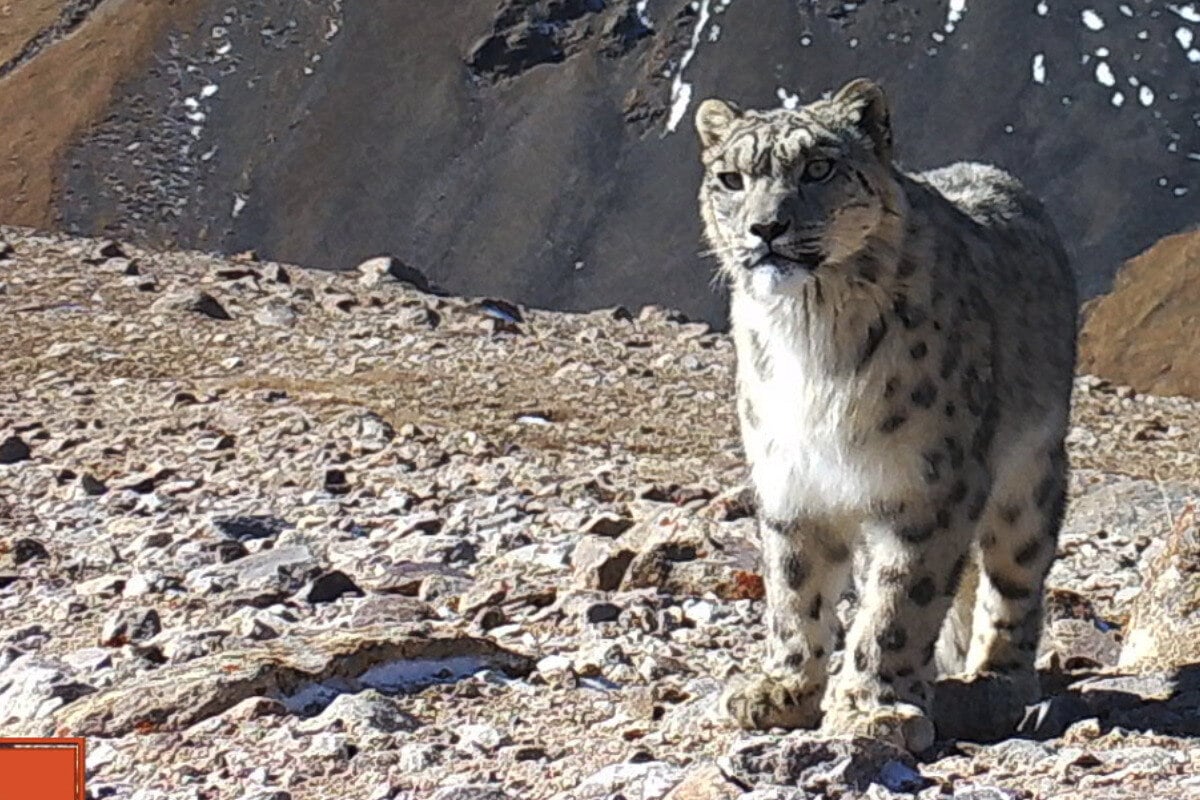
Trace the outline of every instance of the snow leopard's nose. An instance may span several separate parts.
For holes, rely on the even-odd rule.
[[[776,220],[768,223],[759,223],[751,224],[749,228],[751,233],[764,241],[768,245],[781,236],[787,231],[790,223],[786,221],[780,221]]]

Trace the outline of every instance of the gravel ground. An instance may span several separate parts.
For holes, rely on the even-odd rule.
[[[0,229],[0,606],[0,733],[87,735],[90,795],[99,798],[551,798],[1085,798],[1200,797],[1200,655],[1177,643],[1200,640],[1200,618],[1186,603],[1159,614],[1163,588],[1200,565],[1193,501],[1200,493],[1200,418],[1196,402],[1147,396],[1080,376],[1070,448],[1076,470],[1041,655],[1046,699],[1019,726],[980,712],[979,686],[939,685],[939,708],[940,743],[918,759],[867,740],[823,740],[808,732],[746,736],[715,713],[720,681],[754,663],[761,649],[761,585],[731,402],[731,342],[661,307],[574,315],[519,309],[499,300],[434,296],[392,279],[399,265],[369,264],[355,274],[322,273],[240,257],[232,260]],[[1138,639],[1137,669],[1123,644]]]

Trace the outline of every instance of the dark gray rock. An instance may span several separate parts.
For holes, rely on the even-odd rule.
[[[35,539],[25,537],[14,541],[12,548],[12,555],[14,563],[18,565],[33,561],[43,561],[49,559],[49,553],[44,545]]]
[[[1009,737],[1014,733],[1024,717],[1026,700],[1014,684],[1002,676],[985,676],[968,680],[949,678],[938,681],[935,686],[932,715],[940,739],[961,739],[976,742],[993,742]]]
[[[30,459],[31,455],[31,450],[28,444],[19,436],[15,435],[10,435],[0,442],[0,465],[7,465],[21,462]]]
[[[363,596],[364,592],[354,582],[349,576],[337,569],[317,576],[303,593],[306,601],[310,603],[329,603],[347,595]]]
[[[107,493],[108,489],[106,484],[89,473],[85,473],[80,476],[80,485],[85,494],[89,496],[99,496]]]
[[[157,300],[152,304],[151,309],[154,313],[167,314],[182,312],[188,312],[216,320],[227,321],[233,318],[217,299],[207,292],[197,289],[185,289],[180,291],[167,294]]]
[[[294,527],[289,521],[270,515],[243,515],[238,516],[213,518],[213,525],[225,536],[240,542],[262,539],[274,539],[282,532]]]
[[[746,786],[773,785],[816,789],[833,785],[863,792],[871,783],[883,783],[885,776],[896,777],[903,766],[907,781],[915,764],[911,755],[885,742],[862,738],[829,738],[806,732],[795,732],[782,737],[774,736],[757,737],[735,744],[731,752],[719,762],[725,773]]]

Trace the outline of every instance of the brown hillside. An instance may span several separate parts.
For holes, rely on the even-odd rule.
[[[1153,394],[1200,397],[1200,285],[1196,278],[1200,265],[1200,232],[1190,232],[1165,238],[1131,261],[1119,272],[1112,292],[1090,303],[1085,309],[1085,320],[1080,340],[1080,370]]]
[[[6,123],[0,127],[0,217],[10,223],[44,226],[54,222],[52,203],[64,153],[79,134],[101,119],[119,84],[144,65],[167,30],[189,18],[195,4],[194,0],[120,0],[100,4],[76,26],[69,24],[71,3],[40,1],[0,7],[0,66],[12,71],[0,73],[0,105]],[[61,23],[50,25],[57,15]]]

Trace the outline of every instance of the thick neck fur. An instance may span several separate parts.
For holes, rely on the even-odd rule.
[[[887,198],[887,211],[863,248],[839,263],[824,263],[793,291],[764,297],[751,292],[748,275],[733,275],[731,313],[735,336],[740,331],[777,344],[785,342],[806,354],[809,367],[831,376],[852,375],[860,358],[864,334],[896,308],[897,298],[925,306],[930,292],[931,270],[927,262],[930,243],[920,231],[927,226],[909,223],[939,199],[931,188],[897,173],[894,194]]]

